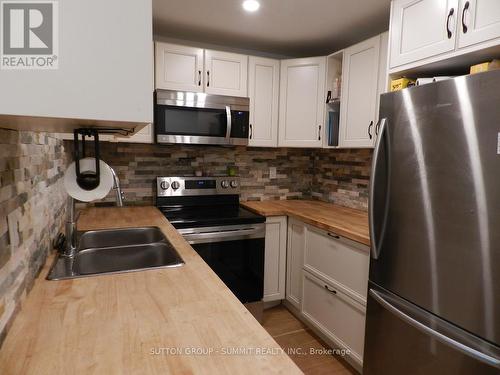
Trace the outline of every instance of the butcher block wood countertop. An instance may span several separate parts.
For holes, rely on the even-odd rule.
[[[368,217],[366,212],[359,210],[344,207],[325,202],[308,200],[277,200],[273,201],[251,201],[241,202],[242,206],[254,212],[264,216],[287,216],[294,217],[306,223],[320,228],[361,243],[370,246],[370,242],[368,224]]]
[[[107,374],[300,374],[301,372],[288,356],[281,351],[279,346],[155,207],[128,207],[124,208],[93,208],[83,211],[77,229],[82,230],[148,226],[158,226],[175,247],[186,264],[180,267],[92,277],[61,281],[45,281],[49,265],[42,271],[15,320],[0,351],[0,374]]]

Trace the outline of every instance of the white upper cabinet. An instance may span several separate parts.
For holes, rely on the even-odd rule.
[[[343,79],[340,122],[340,145],[343,147],[373,147],[375,136],[375,125],[377,109],[377,100],[379,88],[380,44],[381,36],[376,36],[344,50],[343,73],[344,81]]]
[[[205,92],[212,94],[233,96],[246,97],[248,96],[247,88],[248,56],[239,54],[210,50],[205,50]]]
[[[466,47],[493,39],[500,38],[500,0],[461,0],[461,8],[459,24],[459,37],[458,48]]]
[[[326,57],[307,58],[286,60],[281,61],[279,128],[279,147],[322,147],[322,125],[324,121],[325,105]]]
[[[196,92],[203,92],[203,49],[191,47],[157,42],[155,48],[156,87],[160,89],[166,89]]]
[[[250,123],[249,146],[277,147],[278,143],[278,115],[279,93],[279,76],[280,64],[279,60],[249,56],[248,77],[248,90],[250,101]]]
[[[51,70],[0,70],[0,127],[42,131],[61,132],[88,125],[131,129],[153,121],[153,95],[152,10],[152,0],[141,1],[101,0],[58,1],[59,21],[59,32],[53,35],[58,43],[58,68]]]
[[[156,88],[194,92],[205,92],[211,94],[247,97],[248,56],[239,54],[216,51],[186,46],[157,42],[155,57],[155,73]]]
[[[390,68],[395,67],[454,50],[456,34],[456,25],[459,17],[458,0],[393,0],[391,9]],[[490,0],[490,2],[498,2],[498,0]]]
[[[116,135],[110,140],[114,142],[135,143],[144,143],[148,144],[154,143],[154,136],[153,125],[150,124],[146,126],[133,135],[127,137]]]

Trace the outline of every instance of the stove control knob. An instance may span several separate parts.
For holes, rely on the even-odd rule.
[[[180,183],[177,181],[173,181],[171,185],[172,189],[176,190],[180,188]]]
[[[233,179],[230,183],[230,186],[233,188],[237,188],[238,186],[238,181],[234,180]]]
[[[167,190],[169,187],[170,186],[168,181],[162,181],[160,184],[160,188],[163,190]]]
[[[225,189],[229,187],[229,182],[227,180],[223,180],[222,182],[221,180],[221,187]]]

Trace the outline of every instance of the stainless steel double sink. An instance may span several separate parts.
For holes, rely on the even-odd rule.
[[[48,280],[58,280],[92,276],[104,274],[122,273],[168,267],[177,267],[185,264],[173,246],[166,238],[158,227],[143,227],[136,228],[112,229],[82,232],[78,234],[77,251],[74,257],[67,257],[62,254],[58,255],[47,277]]]

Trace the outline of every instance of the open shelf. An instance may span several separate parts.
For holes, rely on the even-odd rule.
[[[325,98],[326,104],[324,133],[325,141],[323,147],[326,148],[338,148],[338,146],[330,146],[329,141],[332,130],[336,133],[337,142],[338,144],[339,132],[340,102],[341,98],[342,73],[343,65],[343,50],[342,50],[327,56],[327,69],[326,92]],[[336,119],[336,127],[330,124],[330,116],[334,116],[332,120]]]

